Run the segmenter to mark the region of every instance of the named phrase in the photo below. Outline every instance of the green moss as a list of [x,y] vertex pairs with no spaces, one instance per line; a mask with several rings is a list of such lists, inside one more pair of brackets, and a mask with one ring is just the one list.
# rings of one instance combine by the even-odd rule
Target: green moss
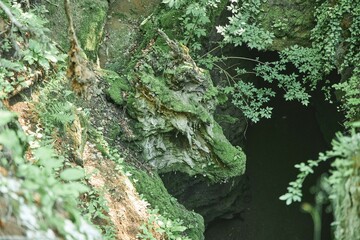
[[140,76],[142,82],[150,87],[150,91],[155,95],[157,99],[157,103],[159,106],[163,106],[169,110],[173,112],[182,113],[192,114],[198,118],[199,118],[204,122],[209,122],[210,116],[207,110],[204,106],[198,103],[198,99],[193,99],[191,98],[185,99],[183,95],[176,94],[176,91],[169,89],[164,78],[153,76],[145,73]]
[[122,132],[122,128],[116,123],[118,122],[113,122],[113,123],[110,128],[109,132],[109,136],[110,140],[114,143],[117,137],[119,137]]
[[[103,29],[107,16],[108,4],[106,0],[83,0],[81,1],[72,1],[71,4],[73,17],[76,33],[82,47],[89,58],[94,61],[96,60],[99,45],[102,39]],[[65,14],[64,9],[63,1],[59,1],[56,5],[44,2],[45,5],[49,12],[46,15],[46,19],[49,21],[47,25],[53,34],[52,35],[53,39],[60,44],[64,51],[68,51],[69,47],[69,42],[67,33],[68,25]]]
[[236,147],[232,145],[224,135],[222,129],[219,124],[215,122],[213,126],[213,130],[214,136],[212,139],[212,147],[214,153],[221,161],[219,169],[218,168],[216,176],[220,179],[227,179],[231,177],[242,175],[245,171],[246,156],[240,147]]
[[238,121],[239,121],[239,119],[228,114],[217,114],[215,117],[216,121],[221,124],[221,123],[225,123],[234,124]]
[[127,170],[132,173],[132,179],[137,180],[133,182],[138,192],[150,203],[153,208],[159,208],[160,214],[170,219],[179,219],[183,221],[183,225],[188,228],[185,232],[190,239],[195,240],[200,240],[204,239],[203,235],[204,229],[205,231],[204,222],[202,216],[192,211],[187,210],[183,205],[179,204],[177,200],[169,194],[164,185],[161,179],[157,173],[147,173],[146,171],[127,166]]
[[104,79],[108,82],[110,87],[108,88],[106,92],[108,95],[116,104],[123,105],[125,102],[126,95],[131,91],[131,87],[129,83],[125,77],[120,77],[116,72],[109,70],[101,70],[101,74]]
[[[205,71],[192,69],[187,63],[168,64],[174,59],[166,59],[168,65],[154,61],[160,52],[147,53],[149,63],[142,61],[138,62],[139,73],[134,73],[131,79],[136,87],[135,92],[128,100],[127,105],[131,116],[139,121],[136,132],[140,134],[139,138],[143,151],[143,157],[161,172],[178,171],[185,173],[191,176],[201,175],[207,177],[210,181],[218,182],[244,173],[245,165],[245,156],[241,149],[231,145],[224,135],[220,127],[214,120],[212,115],[217,103],[216,96],[217,92],[211,81],[209,74]],[[189,83],[189,79],[200,79],[202,81]]]
[[271,47],[272,50],[282,50],[285,48],[295,44],[306,46],[311,45],[310,38],[310,32],[315,24],[314,18],[315,4],[312,0],[299,1],[293,0],[287,0],[279,2],[269,1],[262,4],[261,9],[263,13],[259,15],[258,20],[263,28],[275,34],[275,38]]
[[86,53],[89,58],[96,61],[99,44],[102,40],[103,30],[107,15],[108,5],[107,1],[103,0],[96,0],[98,1],[90,0],[83,0],[79,2],[79,8],[82,10],[81,16],[75,23],[79,40],[83,49]]

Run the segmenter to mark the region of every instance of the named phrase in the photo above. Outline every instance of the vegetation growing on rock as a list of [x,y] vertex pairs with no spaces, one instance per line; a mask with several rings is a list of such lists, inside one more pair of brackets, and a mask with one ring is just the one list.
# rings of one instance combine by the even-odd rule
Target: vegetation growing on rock
[[[333,159],[333,167],[327,180],[331,187],[329,193],[336,223],[335,239],[357,239],[359,235],[359,168],[360,50],[360,5],[357,1],[341,0],[310,1],[216,0],[164,0],[162,4],[157,1],[120,1],[90,0],[70,2],[74,18],[75,31],[72,37],[80,39],[77,48],[85,52],[71,52],[82,56],[88,71],[95,80],[91,82],[92,93],[85,99],[76,97],[65,74],[82,72],[80,65],[66,66],[66,53],[69,49],[67,27],[62,1],[24,1],[2,0],[0,4],[0,97],[6,107],[19,111],[19,126],[14,114],[5,110],[1,103],[0,121],[0,206],[7,212],[0,211],[0,233],[9,236],[25,236],[30,238],[101,239],[130,239],[136,237],[146,239],[203,239],[204,221],[202,216],[186,208],[168,193],[159,175],[163,173],[187,175],[187,179],[201,178],[201,184],[235,182],[245,171],[245,154],[239,146],[233,146],[225,136],[214,115],[220,100],[228,99],[249,121],[256,122],[271,117],[271,100],[275,95],[275,88],[280,88],[286,101],[296,100],[305,105],[311,104],[311,93],[321,86],[329,101],[339,101],[346,118],[344,134],[339,134],[333,144],[333,150],[320,155],[318,160],[296,165],[300,172],[298,179],[290,184],[288,193],[280,197],[288,203],[300,201],[302,181],[322,161]],[[255,57],[223,55],[221,51],[230,52],[238,46],[263,51],[278,50],[278,60],[267,62]],[[214,219],[225,212],[215,211],[210,214],[204,209],[203,214]],[[330,79],[336,71],[341,77],[340,83]],[[255,75],[259,78],[253,82],[243,75]],[[232,194],[223,204],[229,206],[233,203]],[[96,63],[100,49],[100,66],[109,69],[99,69]],[[255,62],[255,67],[247,67],[243,61]],[[14,228],[4,229],[14,222],[19,223]],[[135,229],[128,223],[136,218]],[[235,66],[227,64],[230,59],[235,60]],[[78,81],[87,80],[80,73]],[[226,120],[236,122],[231,115]],[[119,221],[120,215],[125,219],[123,224]],[[32,85],[31,91],[23,91]]]

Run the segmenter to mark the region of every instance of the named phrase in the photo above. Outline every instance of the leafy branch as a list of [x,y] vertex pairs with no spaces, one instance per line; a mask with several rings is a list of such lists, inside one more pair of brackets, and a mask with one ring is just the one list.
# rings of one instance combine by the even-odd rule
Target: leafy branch
[[[354,173],[356,174],[357,169],[360,163],[360,133],[356,133],[355,128],[353,128],[350,135],[346,136],[339,132],[336,134],[336,138],[332,142],[332,149],[324,153],[320,153],[317,160],[309,160],[305,163],[296,164],[295,168],[299,169],[299,173],[295,181],[290,182],[286,193],[278,199],[285,201],[287,205],[289,205],[294,202],[300,202],[302,198],[302,185],[307,176],[314,173],[314,168],[318,166],[321,163],[332,159],[332,165],[333,169],[327,180],[334,189],[335,185],[342,183]],[[360,126],[358,121],[352,126],[356,127]],[[333,193],[335,197],[337,192]]]

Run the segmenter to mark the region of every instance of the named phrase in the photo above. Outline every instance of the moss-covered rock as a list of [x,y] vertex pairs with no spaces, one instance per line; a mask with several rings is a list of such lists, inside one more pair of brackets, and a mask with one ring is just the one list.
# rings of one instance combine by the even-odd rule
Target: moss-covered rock
[[100,71],[102,78],[106,81],[109,86],[109,87],[106,91],[106,93],[110,99],[119,105],[123,105],[124,104],[127,97],[128,92],[132,89],[129,83],[125,77],[121,77],[120,75],[115,72],[110,70],[106,70],[102,69]]
[[[243,174],[245,167],[245,156],[240,148],[232,146],[223,134],[221,127],[217,124],[213,117],[213,113],[217,103],[216,96],[217,92],[208,73],[202,69],[198,68],[190,56],[186,47],[165,37],[166,45],[163,40],[158,41],[156,46],[151,46],[144,50],[144,54],[137,64],[135,70],[130,79],[135,88],[135,93],[129,96],[127,108],[131,116],[138,121],[136,130],[142,151],[143,159],[154,167],[160,172],[181,171],[191,176],[202,175],[213,181],[221,181],[225,179]],[[169,46],[167,50],[165,45]]]
[[119,72],[124,69],[130,60],[133,53],[137,51],[139,42],[141,42],[141,35],[139,29],[142,21],[147,18],[160,2],[159,0],[133,0],[129,1],[113,1],[110,3],[108,19],[105,28],[106,35],[99,51],[100,64],[104,68],[110,69]]
[[264,1],[261,6],[261,12],[258,18],[259,24],[265,29],[275,34],[275,38],[271,46],[271,50],[281,50],[292,45],[296,44],[304,46],[308,46],[311,45],[310,38],[310,31],[315,25],[315,20],[314,15],[316,2],[312,0],[272,0],[270,1]]
[[[71,4],[74,24],[76,33],[82,47],[88,57],[94,61],[97,59],[97,54],[99,45],[103,38],[103,28],[107,18],[108,6],[108,0],[83,0],[81,1],[72,1]],[[48,26],[52,33],[52,37],[66,52],[69,48],[68,31],[68,23],[66,19],[64,8],[63,1],[60,1],[55,4],[52,4],[47,1],[43,2],[49,12],[46,15],[46,19],[49,21]]]
[[138,192],[151,204],[152,208],[156,208],[159,209],[161,215],[173,220],[178,219],[183,222],[183,226],[187,227],[187,230],[185,232],[188,237],[193,240],[200,240],[204,239],[203,234],[205,230],[203,217],[195,212],[187,210],[184,206],[179,203],[174,197],[169,194],[163,183],[161,179],[157,173],[150,173],[144,170],[138,169],[133,168],[128,166],[128,170],[132,173],[132,179],[135,179],[134,183]]

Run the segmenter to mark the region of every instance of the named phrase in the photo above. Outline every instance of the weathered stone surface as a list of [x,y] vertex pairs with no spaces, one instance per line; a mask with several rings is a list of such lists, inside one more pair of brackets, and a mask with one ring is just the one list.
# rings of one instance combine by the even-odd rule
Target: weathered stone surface
[[113,70],[119,72],[124,68],[134,52],[136,51],[138,42],[140,35],[139,28],[142,21],[147,18],[160,2],[159,0],[133,0],[129,1],[125,0],[119,1],[110,1],[108,19],[105,25],[105,35],[104,40],[99,50],[99,58],[101,67]]
[[[108,6],[108,1],[104,0],[83,0],[81,1],[72,1],[71,4],[74,24],[76,33],[81,45],[87,56],[89,58],[94,61],[96,61],[99,45],[103,37],[103,28],[106,21]],[[52,38],[64,48],[64,51],[68,51],[69,47],[68,32],[68,23],[65,15],[63,1],[60,1],[54,4],[44,1],[45,6],[49,12],[46,14],[46,18],[49,22],[48,25],[51,31]]]
[[261,5],[261,12],[258,18],[258,21],[263,28],[275,34],[275,38],[270,48],[272,50],[281,50],[292,45],[296,44],[304,46],[308,46],[311,45],[310,38],[310,32],[315,24],[314,14],[315,10],[315,1],[311,0],[268,0]]
[[202,175],[213,181],[220,181],[232,177],[242,175],[245,168],[245,156],[240,148],[232,146],[223,133],[221,128],[212,116],[217,103],[216,96],[217,92],[207,71],[197,67],[191,58],[186,47],[168,39],[165,39],[170,48],[162,51],[159,46],[146,49],[143,57],[136,65],[136,69],[131,79],[132,83],[135,87],[135,94],[128,98],[128,110],[132,117],[138,121],[136,129],[139,136],[139,144],[142,149],[143,158],[160,172],[181,171],[191,176]]
[[171,195],[177,198],[180,203],[184,205],[187,209],[192,210],[200,214],[204,217],[205,225],[217,218],[231,218],[235,215],[244,211],[246,205],[250,200],[250,196],[248,182],[246,175],[232,178],[225,182],[211,184],[204,178],[200,176],[195,179],[179,172],[176,173],[172,172],[170,173],[162,174],[161,177],[165,186]]

